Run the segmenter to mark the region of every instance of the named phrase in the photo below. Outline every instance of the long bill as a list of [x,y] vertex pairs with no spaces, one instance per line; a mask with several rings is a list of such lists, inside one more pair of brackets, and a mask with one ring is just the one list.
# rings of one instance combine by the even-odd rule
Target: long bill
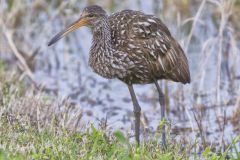
[[59,40],[65,36],[69,33],[73,31],[74,31],[82,26],[84,26],[88,24],[88,21],[84,18],[80,18],[80,19],[73,23],[68,27],[62,31],[60,32],[56,35],[48,42],[48,46],[50,46],[55,43]]

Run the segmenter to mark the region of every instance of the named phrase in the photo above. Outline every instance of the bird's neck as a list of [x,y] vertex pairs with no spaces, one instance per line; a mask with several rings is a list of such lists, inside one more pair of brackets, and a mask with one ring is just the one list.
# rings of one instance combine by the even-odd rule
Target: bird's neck
[[113,67],[111,63],[115,57],[114,55],[116,52],[112,43],[111,36],[111,30],[109,22],[107,18],[107,17],[100,22],[98,23],[101,23],[94,26],[97,26],[93,28],[93,38],[92,45],[90,51],[89,64],[93,69],[95,72],[104,77],[109,78],[114,78],[116,74],[116,73],[111,70]]
[[[109,22],[107,17],[104,17],[100,23],[99,21],[99,23],[95,28],[94,26],[93,33],[93,42],[92,47],[95,47],[99,49],[104,50],[105,53],[108,52],[113,49],[112,46],[111,34],[111,30]],[[111,53],[106,53],[109,54]]]

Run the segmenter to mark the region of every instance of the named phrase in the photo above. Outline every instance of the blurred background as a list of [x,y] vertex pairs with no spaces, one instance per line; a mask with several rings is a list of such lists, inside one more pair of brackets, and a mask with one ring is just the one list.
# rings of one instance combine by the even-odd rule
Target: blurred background
[[[133,109],[130,96],[126,85],[117,80],[107,80],[94,73],[88,65],[88,55],[92,37],[90,29],[84,27],[70,34],[53,46],[48,47],[47,42],[57,33],[77,19],[85,6],[95,4],[102,6],[109,14],[126,9],[139,10],[148,14],[155,14],[167,25],[173,35],[179,42],[183,48],[188,58],[192,80],[190,84],[184,85],[168,81],[162,81],[161,85],[166,96],[167,106],[168,129],[173,138],[189,141],[197,139],[203,143],[226,145],[235,136],[240,134],[240,41],[240,0],[124,0],[120,1],[114,0],[57,0],[53,1],[47,0],[0,0],[0,64],[4,66],[5,70],[15,75],[19,81],[25,82],[27,89],[27,94],[33,96],[43,95],[48,99],[57,99],[57,105],[42,106],[40,116],[47,118],[49,110],[55,114],[61,124],[70,129],[80,130],[90,123],[110,131],[119,129],[130,135],[133,135]],[[142,133],[145,138],[159,131],[160,113],[160,107],[158,101],[158,95],[154,85],[134,85],[142,110]],[[34,105],[22,105],[15,109],[20,113],[36,116]]]

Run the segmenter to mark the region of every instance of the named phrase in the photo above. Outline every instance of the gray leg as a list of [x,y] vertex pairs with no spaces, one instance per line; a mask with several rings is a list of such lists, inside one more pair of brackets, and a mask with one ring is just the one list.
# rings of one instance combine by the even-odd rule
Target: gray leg
[[[165,100],[164,95],[157,81],[154,81],[155,84],[157,88],[159,95],[159,99],[161,107],[161,120],[165,120]],[[167,145],[166,147],[166,136],[165,125],[163,126],[162,137],[162,144],[164,149],[166,149]]]
[[129,90],[132,100],[134,108],[135,122],[135,137],[138,144],[139,146],[140,142],[140,120],[141,112],[141,108],[138,103],[134,90],[132,85],[128,85]]

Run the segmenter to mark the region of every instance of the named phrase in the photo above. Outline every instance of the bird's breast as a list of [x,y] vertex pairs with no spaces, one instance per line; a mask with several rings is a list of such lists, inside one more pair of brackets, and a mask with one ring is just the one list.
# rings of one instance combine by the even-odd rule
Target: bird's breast
[[90,51],[89,64],[91,68],[92,68],[94,72],[105,78],[111,79],[121,77],[123,77],[126,71],[127,70],[123,67],[124,65],[120,62],[122,61],[113,56],[114,52],[113,50],[104,48],[103,46],[93,46],[91,50]]

